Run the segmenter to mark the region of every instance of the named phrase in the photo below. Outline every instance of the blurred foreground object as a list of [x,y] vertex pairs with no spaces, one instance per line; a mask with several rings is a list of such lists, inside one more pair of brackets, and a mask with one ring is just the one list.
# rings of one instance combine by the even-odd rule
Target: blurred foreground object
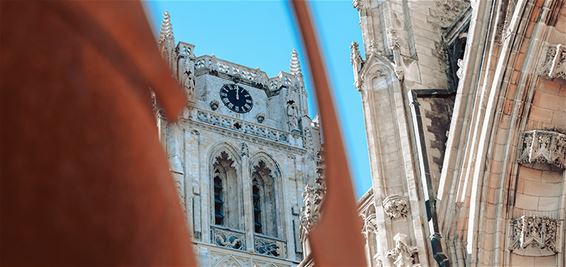
[[169,70],[161,58],[140,3],[136,1],[111,2],[45,1],[1,1],[0,7],[0,84],[2,117],[0,201],[0,265],[195,265],[190,239],[163,150],[159,143],[150,104],[150,87],[154,90],[168,117],[176,118],[186,99],[171,77]]
[[324,156],[326,161],[326,193],[322,208],[321,220],[309,233],[310,244],[316,266],[366,266],[361,233],[361,222],[356,210],[356,204],[346,157],[330,89],[317,41],[316,34],[311,21],[307,1],[293,0],[292,4],[301,31],[304,44],[306,48],[316,92],[325,142]]

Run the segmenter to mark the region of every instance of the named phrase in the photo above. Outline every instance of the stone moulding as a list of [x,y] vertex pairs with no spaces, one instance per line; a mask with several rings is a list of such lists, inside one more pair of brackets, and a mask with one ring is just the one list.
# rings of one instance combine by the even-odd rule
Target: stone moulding
[[560,78],[566,80],[566,46],[559,44],[549,44],[543,48],[543,55],[542,60],[539,66],[539,74],[547,78],[551,79],[556,78]]
[[408,199],[405,197],[397,195],[393,195],[386,197],[383,202],[383,207],[385,212],[392,220],[399,219],[407,217],[409,206]]
[[549,256],[557,254],[558,251],[556,245],[558,240],[558,231],[560,227],[560,222],[556,219],[544,216],[532,216],[524,215],[517,218],[511,219],[510,224],[509,245],[510,243],[509,250],[515,254],[525,256]]
[[532,168],[544,170],[553,170],[557,171],[564,170],[566,165],[566,134],[550,130],[530,130],[522,133],[521,138],[519,152],[518,163]]

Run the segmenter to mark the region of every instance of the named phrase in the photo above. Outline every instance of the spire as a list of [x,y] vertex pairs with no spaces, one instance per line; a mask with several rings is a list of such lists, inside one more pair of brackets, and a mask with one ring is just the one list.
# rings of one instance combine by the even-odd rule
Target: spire
[[298,55],[296,49],[293,49],[292,52],[290,63],[290,73],[299,77],[302,78],[302,72],[300,67],[300,63],[298,57]]
[[160,34],[158,42],[160,49],[172,49],[174,46],[174,38],[172,26],[170,16],[169,14],[166,10],[163,15],[163,21],[162,19]]

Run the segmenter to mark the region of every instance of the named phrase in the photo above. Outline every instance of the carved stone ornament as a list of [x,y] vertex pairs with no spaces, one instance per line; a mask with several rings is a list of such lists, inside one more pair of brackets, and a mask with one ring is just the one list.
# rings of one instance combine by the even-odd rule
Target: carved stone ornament
[[470,0],[435,0],[435,8],[430,9],[430,15],[438,20],[441,27],[447,27],[453,23],[459,16],[460,14],[470,6]]
[[509,250],[516,254],[526,256],[547,256],[554,255],[558,252],[557,248],[559,221],[553,218],[542,216],[529,216],[525,215],[518,218],[512,219],[510,223],[510,243]]
[[405,197],[397,195],[392,195],[384,199],[383,203],[383,207],[386,214],[393,220],[404,218],[406,218],[408,213],[409,206],[408,199]]
[[354,8],[358,10],[359,11],[364,8],[365,4],[365,0],[353,0],[352,4]]
[[362,233],[365,235],[366,235],[370,232],[376,232],[378,228],[377,223],[376,215],[374,212],[373,214],[369,214],[366,216],[362,217],[363,225]]
[[393,264],[397,267],[414,267],[413,261],[414,261],[413,255],[418,251],[417,247],[410,246],[409,239],[407,235],[401,233],[397,233],[394,237],[395,247],[387,252],[387,256],[393,260]]
[[359,46],[357,42],[352,42],[350,47],[351,51],[351,63],[353,67],[354,77],[354,84],[356,88],[360,89],[362,84],[362,80],[360,74],[361,71],[364,63],[364,61],[360,55]]
[[242,157],[247,156],[249,156],[249,149],[247,144],[245,143],[241,143],[241,155]]
[[521,164],[532,168],[544,170],[564,170],[566,165],[566,134],[551,130],[532,130],[522,133],[518,161]]
[[216,100],[212,100],[214,101],[211,101],[209,105],[210,105],[210,107],[213,111],[217,110],[219,106],[219,102]]
[[302,210],[300,218],[301,225],[301,235],[304,236],[316,225],[320,218],[320,212],[324,196],[326,192],[326,186],[324,181],[319,174],[319,178],[316,179],[314,185],[305,185],[305,190],[303,194],[304,200],[304,206]]
[[292,100],[288,100],[290,101],[287,101],[287,121],[288,127],[290,132],[297,130],[298,130],[299,125],[298,114],[298,109],[295,103],[296,102]]
[[317,161],[316,178],[313,185],[306,185],[305,190],[303,194],[304,200],[304,206],[301,211],[300,222],[300,233],[303,238],[309,232],[320,219],[320,212],[321,208],[326,192],[326,187],[325,180],[323,176],[324,169],[324,165],[323,152],[319,151],[317,154]]
[[261,113],[257,115],[256,118],[257,122],[259,123],[263,123],[263,122],[265,119],[265,115],[262,113]]
[[[195,66],[195,65],[194,61],[187,57],[183,67],[184,68],[183,72],[182,83],[186,91],[187,95],[188,101],[193,101],[196,88]],[[186,55],[189,52],[185,52]]]
[[560,78],[566,80],[566,47],[561,44],[549,44],[544,48],[543,53],[542,61],[539,66],[539,74],[547,78],[551,79],[556,78]]

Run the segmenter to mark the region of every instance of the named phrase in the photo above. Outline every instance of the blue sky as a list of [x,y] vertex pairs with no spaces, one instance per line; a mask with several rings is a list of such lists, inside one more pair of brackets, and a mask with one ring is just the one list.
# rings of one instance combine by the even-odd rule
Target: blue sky
[[[195,45],[195,55],[209,54],[236,63],[254,68],[258,67],[273,77],[280,71],[288,71],[291,52],[295,47],[299,54],[309,96],[310,116],[316,115],[315,97],[302,47],[289,4],[285,1],[150,1],[145,2],[152,26],[158,35],[163,12],[168,11],[171,16],[176,41],[184,41]],[[350,44],[353,40],[361,44],[361,35],[359,27],[359,18],[351,0],[331,1],[310,1],[312,12],[327,66],[327,71],[330,78],[341,124],[356,192],[358,198],[370,188],[371,180],[362,107],[360,94],[353,85],[353,75],[350,60]]]

